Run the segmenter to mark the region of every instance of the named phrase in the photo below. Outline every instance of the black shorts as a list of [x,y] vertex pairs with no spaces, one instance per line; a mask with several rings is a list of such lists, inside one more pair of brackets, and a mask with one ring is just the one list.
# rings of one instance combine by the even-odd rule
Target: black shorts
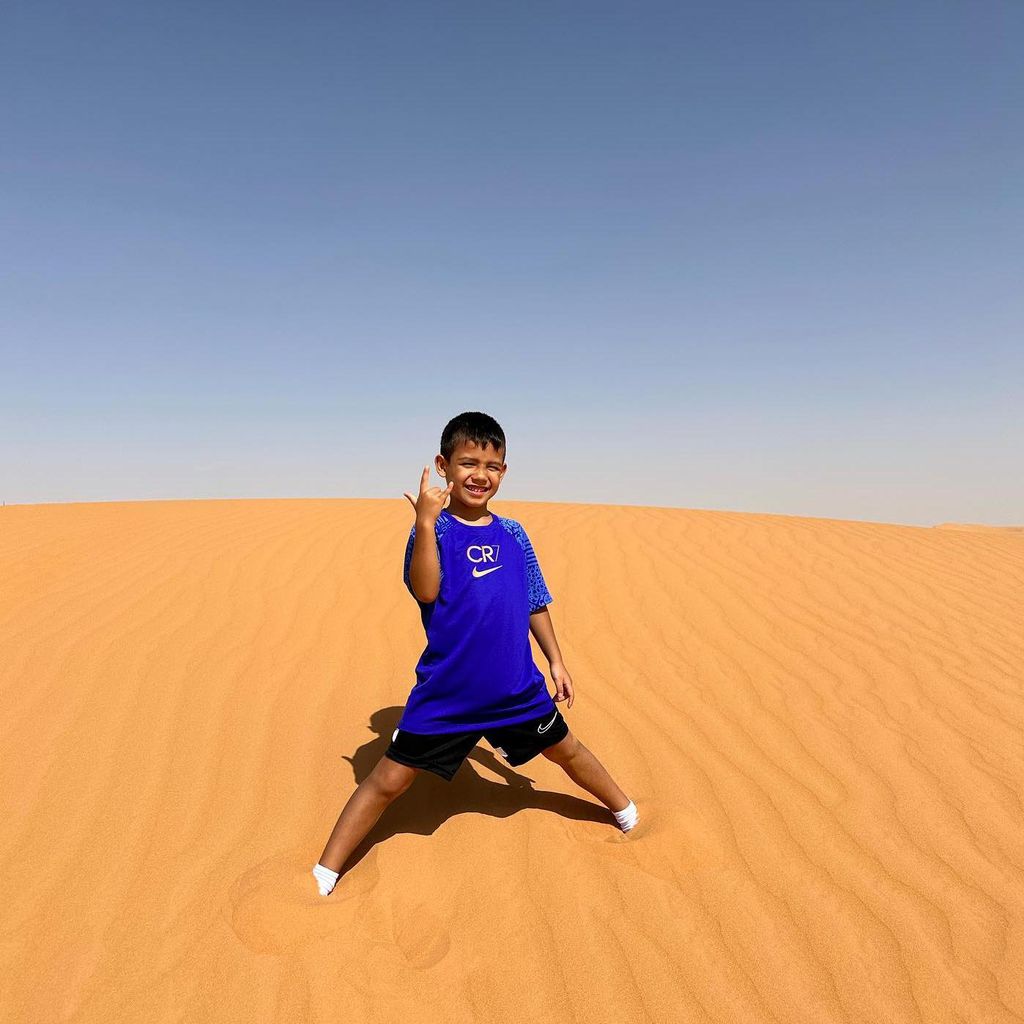
[[550,712],[531,720],[506,726],[462,732],[426,735],[396,729],[385,755],[398,763],[432,772],[447,781],[451,780],[467,756],[482,736],[512,766],[522,765],[547,748],[559,742],[569,734],[568,724],[556,707],[553,716]]

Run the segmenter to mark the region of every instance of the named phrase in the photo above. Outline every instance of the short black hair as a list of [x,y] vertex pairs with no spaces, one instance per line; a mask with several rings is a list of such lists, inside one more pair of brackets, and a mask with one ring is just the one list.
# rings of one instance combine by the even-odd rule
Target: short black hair
[[467,443],[471,441],[483,448],[490,444],[499,452],[504,462],[506,446],[505,434],[497,421],[487,414],[479,411],[465,411],[452,418],[443,429],[440,444],[440,453],[447,463],[460,442]]

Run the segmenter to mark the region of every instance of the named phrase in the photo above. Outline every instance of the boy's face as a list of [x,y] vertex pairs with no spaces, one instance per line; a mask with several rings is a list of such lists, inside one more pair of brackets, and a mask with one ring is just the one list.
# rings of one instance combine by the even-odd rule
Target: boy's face
[[482,448],[474,442],[459,442],[447,463],[441,454],[436,456],[435,463],[438,473],[446,478],[447,483],[454,481],[451,497],[457,502],[471,507],[485,504],[496,492],[507,469],[501,454],[489,444]]

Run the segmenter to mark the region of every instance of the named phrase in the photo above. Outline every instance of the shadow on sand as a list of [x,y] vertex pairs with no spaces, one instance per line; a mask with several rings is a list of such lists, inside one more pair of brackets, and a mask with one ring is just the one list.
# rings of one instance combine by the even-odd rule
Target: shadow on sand
[[[341,869],[343,876],[352,870],[374,846],[398,834],[431,835],[448,817],[463,813],[475,813],[502,819],[526,808],[542,809],[575,820],[615,824],[609,810],[588,795],[583,798],[565,794],[534,790],[534,781],[528,774],[530,762],[513,769],[491,751],[482,737],[449,783],[430,771],[420,771],[408,790],[393,802],[354,850]],[[359,747],[352,757],[344,756],[352,767],[355,783],[359,784],[370,774],[386,750],[402,713],[402,707],[390,707],[371,714],[369,727],[377,736]],[[477,764],[487,769],[503,781],[482,775],[476,768]],[[343,803],[336,809],[340,815]]]

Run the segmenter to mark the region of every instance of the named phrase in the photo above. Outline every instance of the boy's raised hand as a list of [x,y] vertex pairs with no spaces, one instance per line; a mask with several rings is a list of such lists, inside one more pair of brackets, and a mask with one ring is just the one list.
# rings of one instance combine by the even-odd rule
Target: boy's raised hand
[[436,522],[454,485],[454,481],[449,482],[446,488],[442,488],[435,486],[428,486],[429,476],[429,464],[424,469],[420,481],[418,498],[414,498],[410,492],[404,492],[404,496],[408,498],[416,513],[417,520],[428,520],[432,522]]

